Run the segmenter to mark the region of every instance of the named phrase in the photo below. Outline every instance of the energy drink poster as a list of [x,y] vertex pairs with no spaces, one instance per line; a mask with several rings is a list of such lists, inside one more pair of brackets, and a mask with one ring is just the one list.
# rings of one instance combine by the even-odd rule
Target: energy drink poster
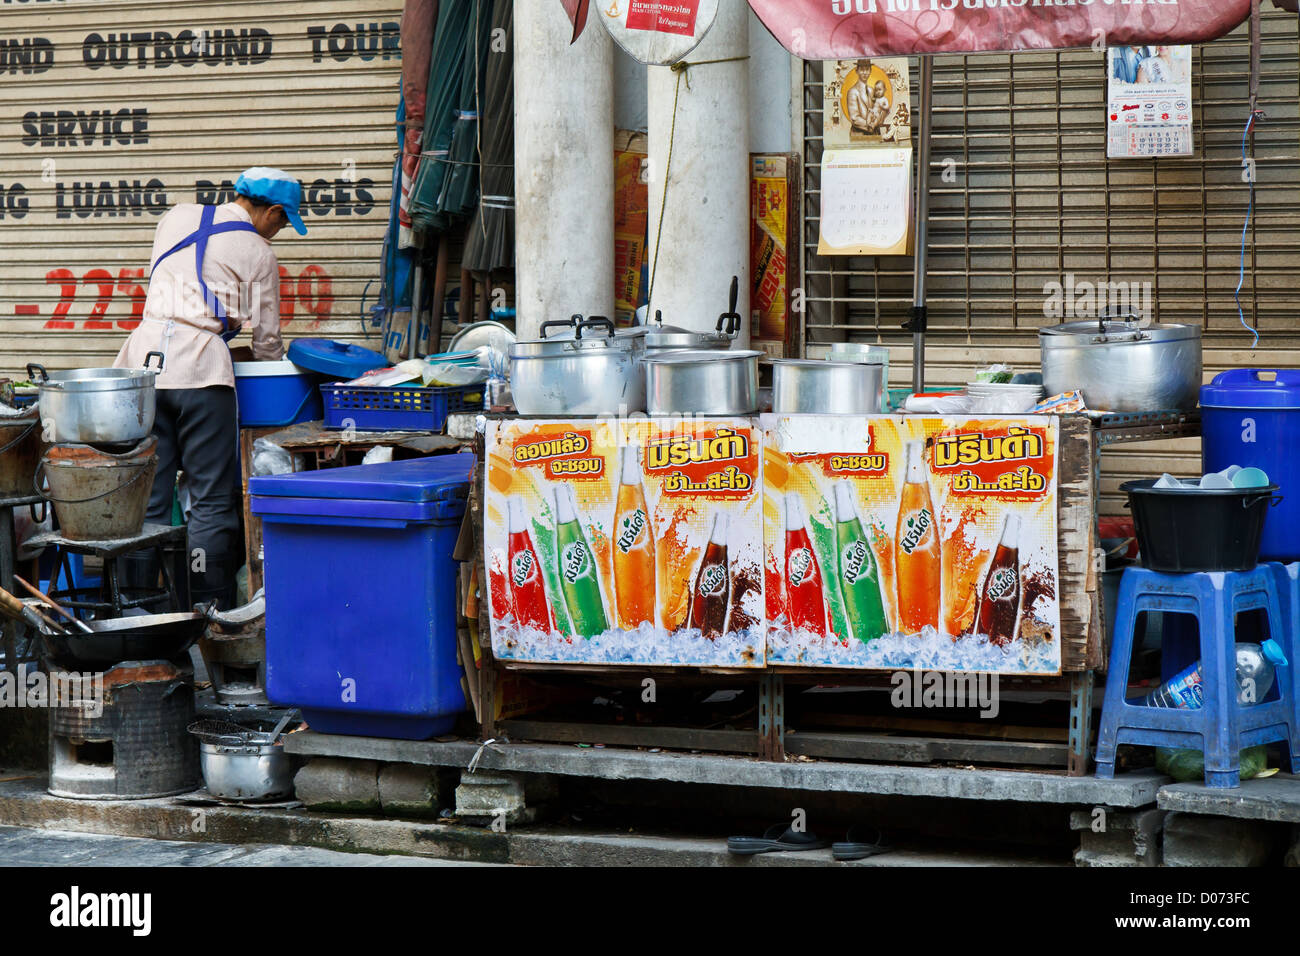
[[1056,487],[1057,424],[1055,418],[949,418],[764,415],[763,519],[768,664],[822,667],[980,671],[1014,674],[1054,674],[1060,672]]
[[658,419],[634,421],[488,421],[484,536],[494,655],[499,659],[531,662],[752,667],[764,665],[760,431],[752,419],[691,420]]

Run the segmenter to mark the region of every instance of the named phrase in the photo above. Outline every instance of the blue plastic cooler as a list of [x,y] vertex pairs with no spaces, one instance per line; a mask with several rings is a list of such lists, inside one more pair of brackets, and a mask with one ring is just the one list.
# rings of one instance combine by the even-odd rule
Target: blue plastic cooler
[[1300,370],[1237,369],[1221,373],[1201,389],[1203,470],[1216,473],[1234,465],[1260,468],[1280,487],[1281,503],[1267,512],[1261,540],[1260,561],[1300,561],[1300,537],[1295,530],[1300,524]]
[[267,692],[274,704],[299,707],[313,731],[422,740],[449,731],[466,705],[457,662],[457,566],[452,556],[465,506],[473,455],[453,454],[415,460],[251,478],[252,512],[263,520],[265,590],[267,594],[266,647]]

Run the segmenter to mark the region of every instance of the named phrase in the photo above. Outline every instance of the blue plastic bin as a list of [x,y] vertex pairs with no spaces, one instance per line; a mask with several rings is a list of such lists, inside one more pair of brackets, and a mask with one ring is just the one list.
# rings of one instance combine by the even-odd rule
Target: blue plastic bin
[[398,462],[251,478],[252,513],[262,519],[265,554],[267,694],[275,704],[300,707],[311,729],[326,733],[423,740],[449,731],[466,705],[457,658],[457,566],[452,557],[466,503],[473,455],[458,454]]
[[274,362],[234,362],[235,384],[239,410],[240,427],[261,427],[284,426],[300,422],[321,419],[323,414],[322,402],[318,387],[322,377],[285,360]]
[[1232,465],[1260,467],[1279,488],[1282,501],[1267,512],[1261,540],[1260,561],[1300,561],[1300,537],[1294,531],[1300,524],[1300,370],[1237,369],[1219,374],[1201,389],[1203,471],[1218,472]]

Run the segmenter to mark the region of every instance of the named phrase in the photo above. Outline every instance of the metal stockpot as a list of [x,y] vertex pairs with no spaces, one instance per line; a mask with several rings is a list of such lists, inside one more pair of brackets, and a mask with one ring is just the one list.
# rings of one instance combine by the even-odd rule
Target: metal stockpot
[[715,331],[696,331],[673,326],[663,326],[662,310],[656,310],[655,323],[620,331],[619,335],[644,335],[646,353],[651,355],[666,351],[697,350],[728,350],[738,334],[742,317],[736,312],[739,284],[738,277],[733,277],[730,291],[729,310],[718,317]]
[[755,413],[758,408],[758,360],[763,353],[756,351],[735,351],[698,350],[694,351],[669,351],[645,357],[647,412],[652,415],[666,416],[680,414],[725,415],[746,415]]
[[[596,415],[643,411],[645,406],[644,347],[639,337],[616,339],[613,323],[606,317],[581,318],[575,315],[571,320],[546,322],[541,327],[542,339],[515,343],[511,348],[511,388],[518,413],[525,415]],[[548,339],[546,330],[557,327],[567,327],[573,331]],[[605,329],[605,335],[582,335],[587,329]]]
[[818,360],[779,360],[773,363],[773,412],[780,414],[820,413],[825,414],[871,414],[880,412],[881,387],[883,366],[851,362],[834,362]]
[[244,800],[260,800],[291,797],[294,793],[292,759],[281,744],[225,744],[200,742],[200,766],[206,788],[210,794],[221,799]]
[[[144,369],[105,368],[83,369],[48,373],[43,366],[33,363],[27,365],[28,374],[34,382],[39,377],[38,403],[46,440],[55,443],[111,444],[138,441],[150,435],[155,417],[155,383],[157,374],[162,371],[164,358],[162,352],[147,353]],[[149,362],[156,355],[158,360],[158,369],[149,368]]]
[[1079,388],[1089,409],[1118,412],[1192,410],[1197,406],[1202,377],[1201,327],[1185,324],[1138,325],[1136,314],[1119,319],[1103,315],[1100,319],[1072,322],[1039,330],[1044,389],[1049,396]]

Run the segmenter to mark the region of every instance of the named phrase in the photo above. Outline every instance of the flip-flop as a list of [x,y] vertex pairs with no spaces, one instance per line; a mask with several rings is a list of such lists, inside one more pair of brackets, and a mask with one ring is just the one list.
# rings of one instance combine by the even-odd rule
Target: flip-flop
[[875,827],[856,825],[849,829],[844,842],[835,842],[832,846],[832,858],[839,861],[848,861],[864,859],[868,857],[891,851],[893,847],[888,835]]
[[776,824],[767,829],[762,837],[737,836],[729,837],[727,841],[728,852],[739,855],[751,855],[768,852],[785,852],[823,849],[831,845],[831,841],[819,838],[814,833],[793,831],[787,824]]

